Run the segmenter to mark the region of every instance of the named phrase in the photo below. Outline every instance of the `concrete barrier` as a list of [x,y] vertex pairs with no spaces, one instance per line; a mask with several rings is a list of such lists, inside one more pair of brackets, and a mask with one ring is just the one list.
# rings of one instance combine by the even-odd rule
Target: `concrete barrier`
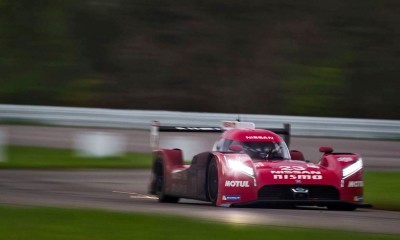
[[362,138],[389,139],[400,139],[400,121],[394,120],[362,119],[311,117],[272,115],[238,114],[165,111],[133,110],[123,110],[92,108],[60,107],[44,106],[14,105],[4,104],[0,106],[0,121],[7,122],[24,122],[28,124],[44,124],[62,126],[96,127],[113,128],[141,129],[145,130],[150,129],[151,121],[156,120],[160,121],[162,125],[181,126],[201,126],[210,127],[219,126],[221,120],[232,120],[239,119],[243,121],[250,121],[255,123],[256,127],[269,128],[273,128],[282,127],[282,123],[291,123],[292,135],[299,136],[335,137]]

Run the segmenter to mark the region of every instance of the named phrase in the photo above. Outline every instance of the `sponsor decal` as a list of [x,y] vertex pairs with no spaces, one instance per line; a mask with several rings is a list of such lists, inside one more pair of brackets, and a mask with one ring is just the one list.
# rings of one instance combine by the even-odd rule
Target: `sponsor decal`
[[239,195],[223,195],[222,198],[222,200],[233,201],[239,201],[241,200],[241,196]]
[[272,170],[271,173],[273,175],[273,179],[278,180],[319,180],[323,179],[323,177],[321,173],[321,171],[312,170],[310,171],[306,170],[306,168],[299,166],[280,166],[281,169],[277,171]]
[[348,187],[362,187],[364,186],[363,181],[349,181],[348,183]]
[[239,181],[231,180],[233,181],[227,180],[225,183],[225,187],[237,187],[248,188],[249,186],[249,181]]
[[246,136],[246,139],[253,140],[274,140],[274,137],[270,136]]
[[357,201],[363,201],[363,196],[354,196],[354,199],[352,200]]
[[279,174],[277,175],[273,175],[273,179],[278,180],[319,180],[323,179],[323,176],[321,175],[285,175]]
[[352,157],[340,157],[336,159],[340,162],[350,162],[354,160]]

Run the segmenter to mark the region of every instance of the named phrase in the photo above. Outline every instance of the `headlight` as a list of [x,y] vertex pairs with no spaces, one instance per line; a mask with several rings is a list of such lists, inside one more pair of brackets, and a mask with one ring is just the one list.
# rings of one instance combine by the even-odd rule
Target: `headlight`
[[240,161],[240,157],[239,159],[230,159],[225,157],[227,161],[228,165],[228,167],[234,171],[240,172],[245,174],[253,178],[254,178],[254,172],[253,168],[248,166],[244,164]]
[[356,162],[346,167],[342,170],[342,178],[344,179],[352,175],[357,172],[363,168],[363,165],[362,158],[359,158]]

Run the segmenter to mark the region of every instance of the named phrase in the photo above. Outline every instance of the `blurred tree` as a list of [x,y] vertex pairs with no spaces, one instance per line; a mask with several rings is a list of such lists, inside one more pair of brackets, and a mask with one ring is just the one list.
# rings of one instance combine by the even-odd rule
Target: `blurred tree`
[[[2,68],[0,98],[4,102],[27,104],[66,105],[70,104],[70,94],[74,95],[79,89],[74,82],[91,75],[87,68],[87,62],[80,55],[78,47],[74,41],[68,25],[68,17],[72,10],[70,6],[73,2],[47,0],[37,1],[21,1],[3,0],[0,6],[1,42],[0,47],[2,54],[0,58]],[[87,101],[80,101],[80,104],[87,104]]]
[[277,0],[266,1],[182,0],[167,1],[161,0],[100,0],[62,1],[58,0],[22,1],[2,0],[0,4],[0,48],[1,80],[0,101],[7,103],[86,106],[98,107],[271,114],[382,118],[399,118],[400,114],[396,110],[400,104],[397,96],[400,56],[399,33],[398,29],[400,4],[395,0],[313,1]]

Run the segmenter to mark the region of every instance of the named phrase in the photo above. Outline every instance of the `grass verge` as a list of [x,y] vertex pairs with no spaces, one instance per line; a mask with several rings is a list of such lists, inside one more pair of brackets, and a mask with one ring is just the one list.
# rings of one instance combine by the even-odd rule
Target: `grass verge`
[[400,172],[383,171],[381,172],[373,172],[367,171],[364,175],[364,180],[365,186],[364,188],[365,202],[371,203],[375,208],[380,209],[400,211]]
[[151,153],[127,153],[121,156],[111,157],[78,157],[74,150],[36,147],[9,146],[5,148],[5,153],[6,157],[5,161],[0,162],[0,168],[24,168],[29,169],[74,168],[149,168],[151,165]]
[[62,209],[52,208],[21,208],[0,206],[1,217],[0,222],[0,230],[2,239],[12,240],[23,239],[59,240],[104,239],[145,239],[149,240],[156,239],[192,240],[199,239],[263,239],[267,238],[276,240],[285,239],[329,240],[344,239],[360,240],[377,239],[399,239],[400,235],[389,235],[330,230],[281,227],[275,227],[218,223],[180,217],[147,215],[143,214],[124,213],[95,210]]

